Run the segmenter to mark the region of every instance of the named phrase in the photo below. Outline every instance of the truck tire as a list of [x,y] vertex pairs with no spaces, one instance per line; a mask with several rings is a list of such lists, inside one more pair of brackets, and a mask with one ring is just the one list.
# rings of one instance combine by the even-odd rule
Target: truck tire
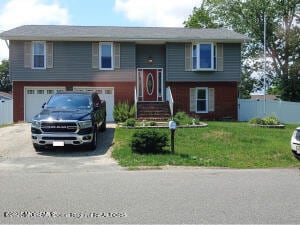
[[36,152],[40,152],[44,150],[44,147],[34,143],[33,146]]
[[93,133],[93,138],[91,143],[89,144],[88,145],[88,150],[95,150],[97,146],[97,129],[95,126]]
[[100,131],[103,132],[106,130],[106,116],[100,127]]

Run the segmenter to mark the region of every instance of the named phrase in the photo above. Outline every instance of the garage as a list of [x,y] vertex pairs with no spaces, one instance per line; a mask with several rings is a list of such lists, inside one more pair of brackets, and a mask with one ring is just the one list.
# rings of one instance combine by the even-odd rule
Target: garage
[[[64,91],[67,89],[64,87],[24,87],[25,95],[24,93],[25,99],[25,115],[24,117],[27,122],[30,122],[34,116],[40,112],[44,103],[48,101],[51,96],[57,92]],[[96,92],[99,94],[100,99],[106,100],[107,116],[107,121],[114,121],[113,115],[114,101],[114,88],[110,87],[73,87],[73,91]]]
[[107,121],[114,121],[113,113],[114,105],[114,88],[112,87],[73,87],[73,91],[77,91],[92,92],[97,92],[100,98],[101,99],[106,101],[107,119]]
[[25,104],[24,109],[25,117],[24,115],[25,121],[30,122],[34,116],[40,112],[42,108],[42,105],[49,100],[49,99],[54,93],[62,91],[65,91],[65,87],[26,87],[24,88]]

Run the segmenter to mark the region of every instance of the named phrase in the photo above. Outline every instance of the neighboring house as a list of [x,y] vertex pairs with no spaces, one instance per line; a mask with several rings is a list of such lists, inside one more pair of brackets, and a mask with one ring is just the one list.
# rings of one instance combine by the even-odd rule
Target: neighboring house
[[13,98],[12,94],[5,92],[0,92],[0,101],[11,101]]
[[[13,84],[14,112],[14,121],[30,120],[40,109],[42,104],[55,92],[64,90],[85,91],[97,91],[101,98],[106,99],[108,107],[108,121],[113,121],[113,105],[119,102],[126,101],[139,104],[155,102],[159,106],[167,101],[170,112],[184,111],[202,119],[219,119],[230,117],[237,121],[238,84],[240,80],[241,68],[241,45],[248,37],[226,29],[155,28],[151,27],[106,27],[35,25],[26,25],[1,33],[0,37],[5,40],[9,40],[10,66],[10,73]],[[142,111],[141,107],[138,111],[138,118]],[[171,99],[173,95],[174,105]]]

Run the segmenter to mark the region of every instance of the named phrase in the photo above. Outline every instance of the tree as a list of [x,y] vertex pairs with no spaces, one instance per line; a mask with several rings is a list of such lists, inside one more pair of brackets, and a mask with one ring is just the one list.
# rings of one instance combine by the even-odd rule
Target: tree
[[200,8],[195,7],[194,6],[193,11],[192,15],[189,16],[188,20],[183,23],[186,26],[184,27],[199,28],[216,28],[220,27],[220,25],[214,21],[214,20],[210,14],[210,12],[205,8],[206,1],[204,0],[203,1]]
[[289,73],[289,74],[281,83],[280,93],[282,98],[285,99],[292,99],[293,101],[300,102],[300,58],[298,58],[294,63],[294,64],[290,66]]
[[246,59],[254,61],[254,71],[259,72],[262,70],[262,53],[264,38],[263,32],[264,26],[264,14],[266,17],[266,48],[267,56],[271,63],[270,69],[268,72],[268,76],[270,83],[270,87],[280,89],[281,97],[283,100],[296,101],[298,93],[296,89],[292,89],[295,93],[291,94],[290,88],[294,85],[295,79],[291,79],[291,70],[296,62],[300,55],[300,34],[299,21],[300,15],[296,13],[297,4],[299,4],[299,0],[213,0],[207,0],[202,10],[206,10],[209,14],[212,21],[220,26],[224,26],[249,36],[252,40],[244,45],[242,53],[242,60]]
[[0,91],[9,92],[12,90],[12,87],[9,74],[9,64],[7,60],[2,60],[2,63],[0,65]]
[[239,85],[239,98],[243,99],[247,99],[251,98],[251,97],[250,93],[254,91],[257,85],[257,81],[255,78],[251,77],[252,71],[250,67],[245,65],[244,70],[241,76],[241,81]]

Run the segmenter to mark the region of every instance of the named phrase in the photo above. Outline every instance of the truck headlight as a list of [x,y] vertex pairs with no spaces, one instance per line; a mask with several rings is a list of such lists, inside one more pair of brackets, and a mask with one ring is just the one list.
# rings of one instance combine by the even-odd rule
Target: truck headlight
[[89,128],[93,126],[92,123],[92,121],[82,121],[78,123],[80,124],[79,125],[80,129],[82,129]]
[[41,122],[39,121],[33,120],[31,126],[35,128],[40,129],[41,127]]

